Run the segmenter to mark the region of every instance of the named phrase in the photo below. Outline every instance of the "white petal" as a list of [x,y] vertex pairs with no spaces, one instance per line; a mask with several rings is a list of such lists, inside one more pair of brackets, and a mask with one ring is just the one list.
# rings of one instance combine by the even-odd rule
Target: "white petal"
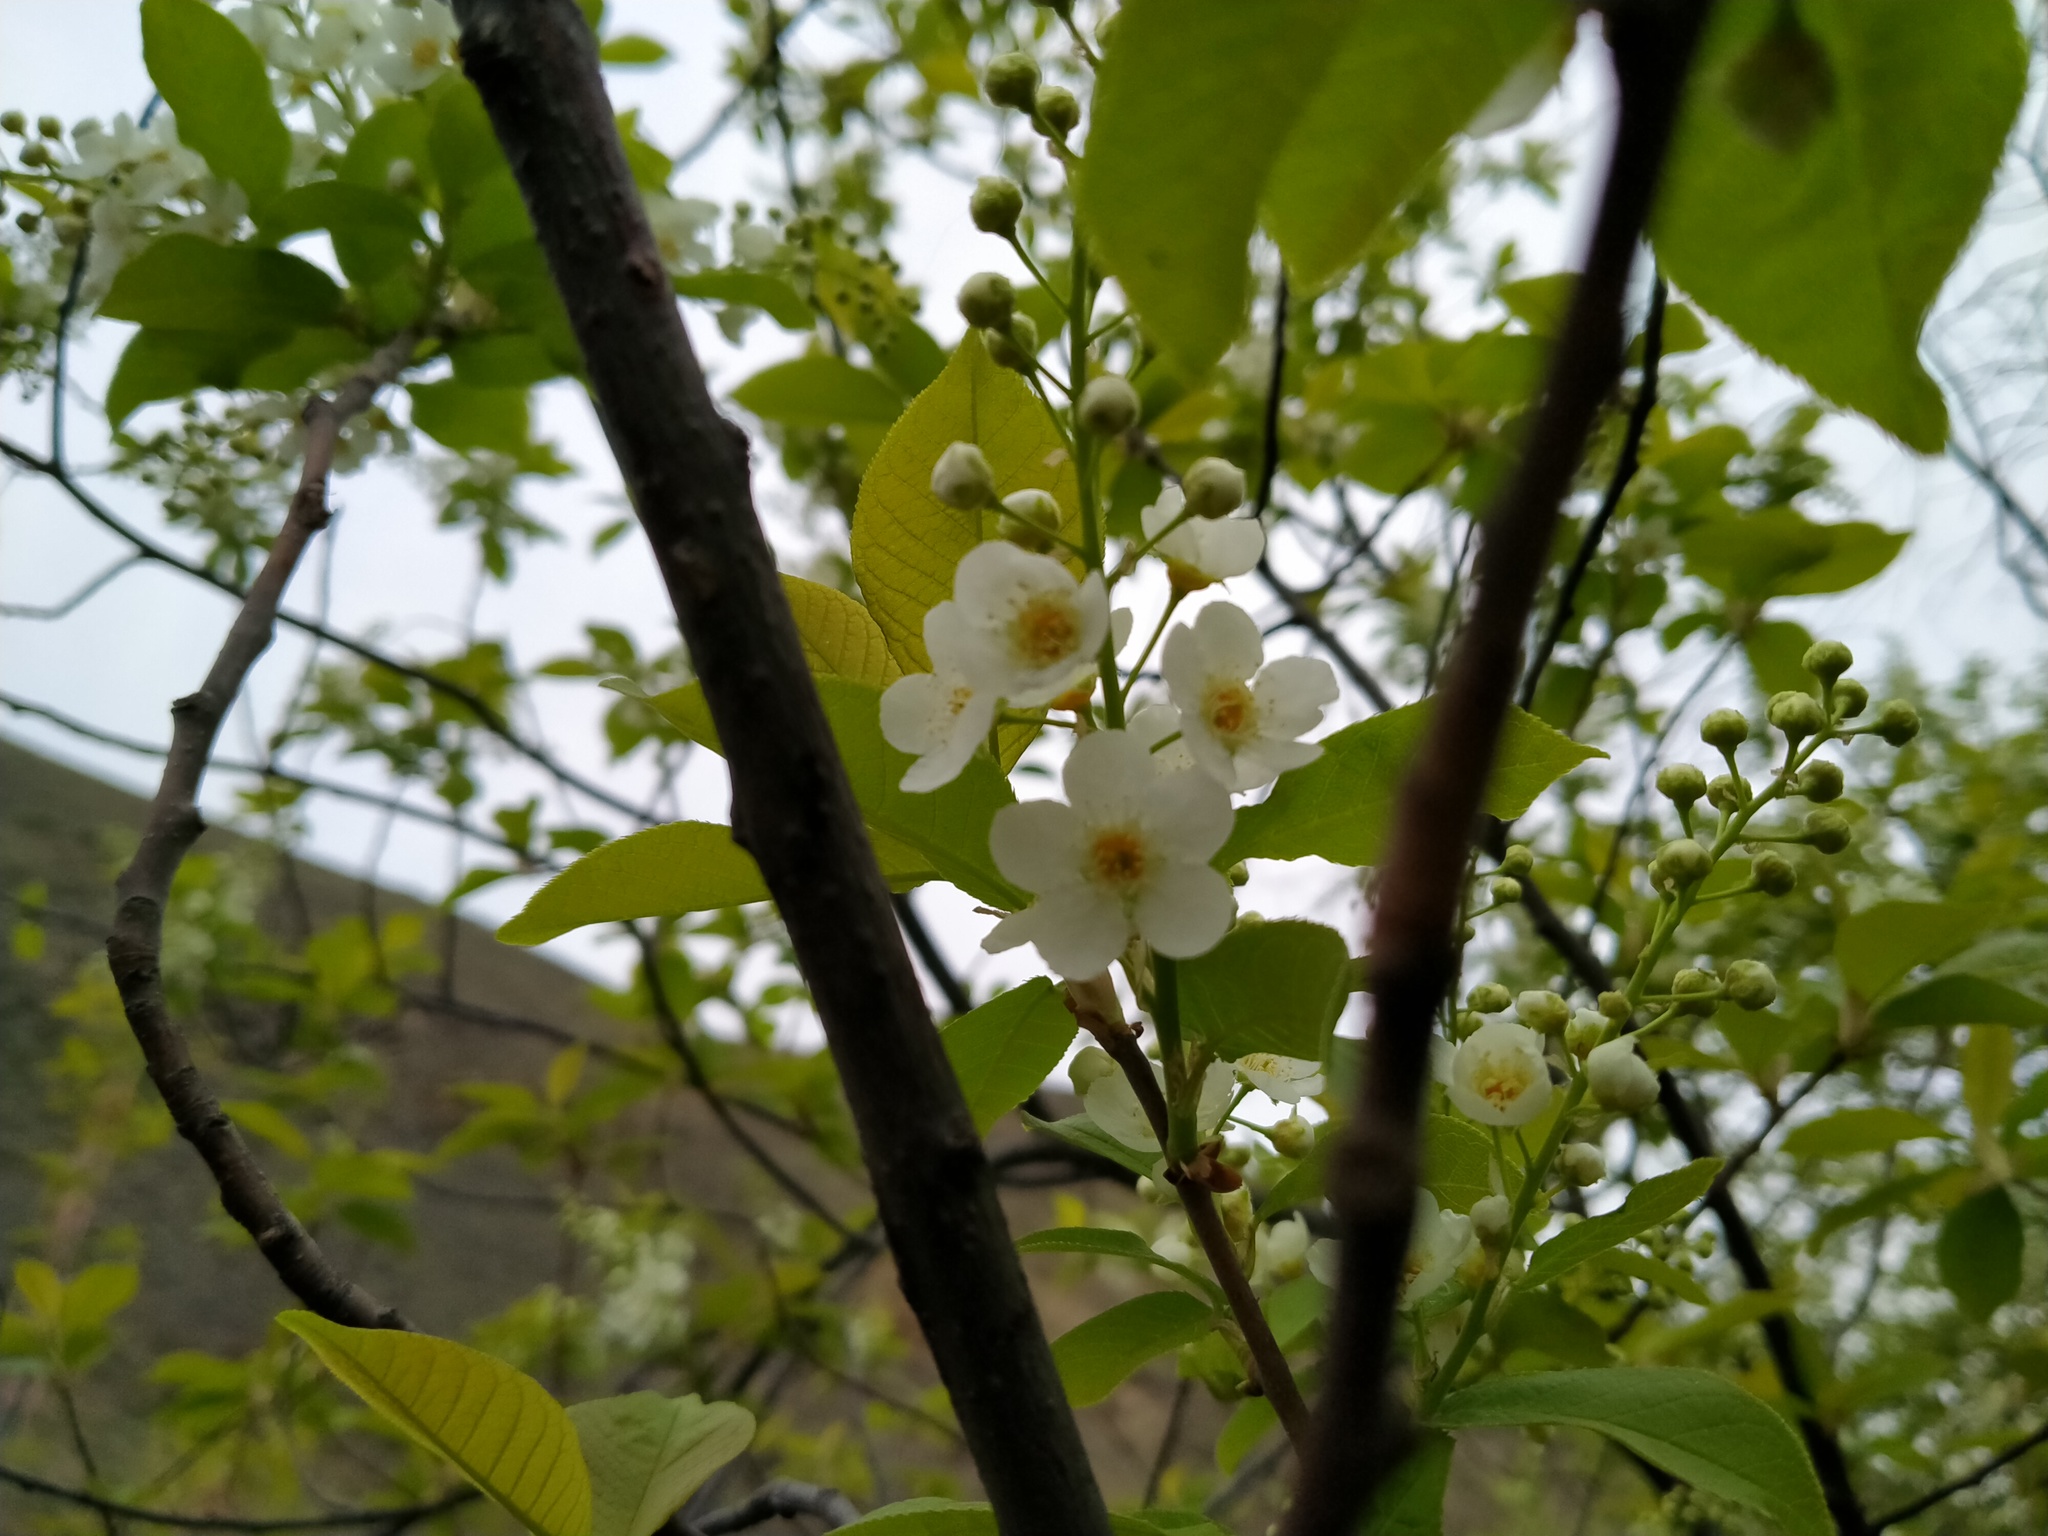
[[1184,732],[1182,742],[1195,766],[1206,779],[1229,792],[1256,787],[1263,780],[1255,779],[1248,783],[1239,783],[1240,773],[1232,753],[1204,724],[1198,711],[1191,714],[1195,724]]
[[1151,791],[1154,776],[1147,747],[1124,730],[1101,730],[1083,737],[1070,753],[1063,770],[1063,782],[1070,801],[1086,825],[1093,827],[1118,824],[1138,818]]
[[1218,1126],[1236,1094],[1237,1086],[1236,1075],[1227,1063],[1214,1062],[1206,1069],[1198,1098],[1196,1117],[1198,1131],[1206,1135]]
[[998,869],[1008,881],[1034,894],[1063,890],[1080,883],[1085,836],[1082,818],[1069,806],[1053,800],[1036,800],[1004,806],[996,811],[990,830],[990,850]]
[[1150,751],[1159,743],[1182,729],[1179,713],[1171,704],[1151,702],[1127,716],[1126,730],[1131,737],[1141,743]]
[[1160,532],[1181,516],[1185,509],[1185,495],[1178,486],[1168,485],[1163,488],[1158,499],[1140,512],[1140,522],[1146,540],[1155,540]]
[[948,691],[932,673],[913,673],[897,679],[884,691],[880,703],[880,726],[885,740],[898,750],[921,756],[944,743],[953,713],[946,707]]
[[1083,1100],[1083,1110],[1096,1126],[1125,1146],[1144,1152],[1158,1152],[1160,1143],[1134,1088],[1120,1069],[1091,1085]]
[[[1148,840],[1165,856],[1205,865],[1227,842],[1235,818],[1228,792],[1216,781],[1201,774],[1170,774],[1151,771],[1138,811]],[[1192,746],[1198,737],[1183,737]]]
[[1233,1064],[1237,1072],[1253,1087],[1278,1102],[1294,1103],[1322,1092],[1325,1085],[1320,1063],[1268,1053],[1250,1053]]
[[1003,614],[1032,593],[1047,588],[1072,588],[1073,578],[1059,562],[1047,556],[1028,552],[1001,539],[980,543],[962,557],[955,571],[954,586],[955,598],[971,618],[978,622],[990,615]]
[[1341,1245],[1336,1239],[1317,1239],[1308,1246],[1307,1263],[1311,1274],[1324,1285],[1333,1288],[1337,1287],[1341,1254]]
[[1328,663],[1319,658],[1281,657],[1264,666],[1252,688],[1259,707],[1262,732],[1287,737],[1297,736],[1321,722],[1324,709],[1340,697],[1335,675]]
[[1208,671],[1205,649],[1187,624],[1176,624],[1169,630],[1160,653],[1160,669],[1176,707],[1184,711],[1197,711]]
[[1260,523],[1250,518],[1228,518],[1207,523],[1204,528],[1203,547],[1200,568],[1209,575],[1222,580],[1246,574],[1255,567],[1265,547],[1265,535]]
[[1120,653],[1128,642],[1133,629],[1134,621],[1132,610],[1125,608],[1113,609],[1110,616],[1110,635],[1114,652]]
[[1241,608],[1229,602],[1214,602],[1200,611],[1195,620],[1195,632],[1209,659],[1209,675],[1248,680],[1257,672],[1263,659],[1263,640],[1256,622]]
[[1031,907],[1005,920],[1006,924],[1019,923],[1046,963],[1064,978],[1083,979],[1099,975],[1122,953],[1130,938],[1130,924],[1118,900],[1090,885],[1076,885],[1050,892]]
[[983,744],[994,719],[996,700],[986,693],[973,693],[959,709],[949,711],[950,723],[945,738],[924,755],[906,772],[898,787],[908,793],[926,793],[940,788],[956,779]]
[[1138,933],[1159,952],[1173,958],[1193,958],[1213,948],[1229,930],[1235,915],[1235,898],[1227,878],[1207,865],[1176,861],[1167,867],[1136,901],[1133,914]]
[[1322,748],[1316,744],[1259,738],[1245,745],[1236,755],[1234,773],[1229,783],[1232,790],[1242,792],[1257,788],[1272,781],[1281,773],[1314,762],[1321,754]]
[[923,625],[924,644],[935,674],[961,670],[958,659],[969,626],[957,601],[946,599],[927,610]]

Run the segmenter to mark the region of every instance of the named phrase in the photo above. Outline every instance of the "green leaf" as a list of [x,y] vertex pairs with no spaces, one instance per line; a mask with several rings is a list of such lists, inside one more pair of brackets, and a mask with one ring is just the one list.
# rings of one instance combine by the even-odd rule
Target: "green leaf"
[[681,275],[674,279],[674,289],[682,297],[760,309],[786,330],[801,332],[814,330],[818,315],[787,281],[771,274],[739,268],[728,268]]
[[509,170],[478,93],[468,80],[452,72],[436,81],[427,93],[430,117],[425,146],[447,224],[457,225],[468,202],[486,181]]
[[780,579],[791,608],[809,669],[816,675],[839,677],[882,690],[903,674],[871,613],[860,601],[833,588],[785,574]]
[[275,1106],[262,1100],[223,1100],[221,1107],[240,1130],[262,1138],[290,1157],[303,1160],[312,1157],[312,1146],[303,1132],[286,1114]]
[[1945,1216],[1935,1249],[1941,1278],[1966,1316],[1980,1323],[1988,1321],[1998,1308],[2017,1294],[2021,1281],[2024,1235],[2017,1207],[2003,1185],[1995,1185],[1962,1201]]
[[2048,1005],[2033,997],[1987,978],[1960,974],[1940,975],[1891,997],[1874,1011],[1873,1022],[1882,1029],[1935,1025],[1998,1024],[2027,1028],[2048,1025]]
[[1760,143],[1738,118],[1723,84],[1736,61],[1762,38],[1779,13],[1775,0],[1739,0],[1718,6],[1679,128],[1652,229],[1658,258],[1675,283],[1753,348],[1802,376],[1826,397],[1861,412],[1921,452],[1938,452],[1947,433],[1941,393],[1916,358],[1920,326],[1954,258],[1976,221],[2025,89],[2026,57],[2009,0],[1959,0],[1940,6],[1813,0],[1799,6],[1798,18],[1824,50],[1833,76],[1833,107],[1804,144],[1788,154]]
[[1432,1421],[1444,1429],[1490,1426],[1565,1425],[1595,1430],[1701,1491],[1759,1510],[1791,1536],[1832,1536],[1834,1529],[1820,1486],[1796,1432],[1777,1413],[1729,1381],[1699,1370],[1632,1367],[1550,1372],[1532,1376],[1494,1378],[1451,1394]]
[[453,379],[407,386],[412,405],[412,424],[437,442],[457,452],[484,450],[523,460],[532,450],[528,392],[522,388],[478,388]]
[[1233,1474],[1256,1446],[1278,1427],[1278,1417],[1268,1398],[1262,1396],[1240,1400],[1216,1440],[1215,1457],[1218,1469],[1227,1476]]
[[200,0],[142,0],[141,17],[144,57],[151,80],[176,117],[179,140],[200,154],[220,179],[239,183],[257,208],[284,186],[292,151],[291,135],[272,100],[268,73],[258,49],[230,20]]
[[1451,1437],[1435,1430],[1423,1430],[1417,1435],[1407,1457],[1385,1478],[1357,1532],[1357,1536],[1441,1536],[1443,1507],[1455,1442]]
[[1486,1134],[1468,1122],[1449,1115],[1430,1114],[1425,1123],[1425,1184],[1443,1208],[1464,1214],[1479,1200],[1492,1194],[1492,1142]]
[[352,283],[374,284],[406,263],[422,233],[418,215],[407,201],[389,192],[337,178],[302,184],[280,194],[264,207],[258,229],[263,239],[277,244],[299,233],[319,229],[329,230],[338,260]]
[[1675,1171],[1646,1180],[1634,1187],[1618,1209],[1580,1222],[1536,1248],[1521,1284],[1533,1288],[1560,1278],[1589,1258],[1664,1223],[1705,1194],[1724,1162],[1719,1158],[1701,1158]]
[[[1322,741],[1323,753],[1315,762],[1281,775],[1265,802],[1239,810],[1230,840],[1216,859],[1220,867],[1244,858],[1291,859],[1316,855],[1347,866],[1377,863],[1391,824],[1396,794],[1408,763],[1420,745],[1432,705],[1425,701],[1387,712],[1339,730]],[[1483,809],[1506,821],[1520,816],[1546,788],[1578,764],[1607,754],[1572,740],[1521,709],[1511,707],[1503,726]]]
[[1350,995],[1350,955],[1342,937],[1329,927],[1296,919],[1238,926],[1212,950],[1179,966],[1182,1027],[1206,1041],[1220,1059],[1231,1062],[1253,1052],[1263,1052],[1320,1062],[1326,1043]]
[[968,551],[994,533],[994,520],[987,512],[964,513],[945,506],[931,493],[930,476],[938,457],[956,440],[976,443],[988,459],[999,495],[1034,486],[1053,492],[1065,512],[1067,536],[1079,540],[1078,492],[1073,466],[1054,423],[1019,375],[992,362],[976,331],[969,331],[938,378],[905,409],[886,435],[862,477],[851,533],[852,563],[857,581],[895,656],[907,672],[931,669],[921,633],[926,610],[951,596],[955,567]]
[[1214,1306],[1220,1309],[1225,1303],[1222,1291],[1214,1280],[1189,1267],[1164,1258],[1156,1252],[1137,1233],[1116,1229],[1071,1226],[1048,1229],[1017,1239],[1015,1245],[1020,1253],[1065,1252],[1117,1258],[1165,1269],[1194,1283],[1210,1297]]
[[503,331],[463,337],[451,343],[447,349],[457,382],[475,389],[524,389],[556,377],[564,371],[542,339],[530,332]]
[[1189,373],[1203,372],[1241,328],[1247,295],[1247,245],[1263,200],[1273,234],[1306,287],[1351,259],[1439,151],[1558,18],[1549,7],[1508,0],[1362,0],[1275,0],[1249,7],[1217,0],[1129,0],[1096,82],[1087,155],[1075,189],[1079,208],[1102,262],[1120,281],[1146,328]]
[[1263,1220],[1291,1209],[1320,1203],[1324,1196],[1324,1183],[1332,1134],[1326,1131],[1306,1156],[1274,1183],[1258,1206],[1258,1215]]
[[623,34],[605,40],[599,51],[600,59],[604,64],[618,66],[646,66],[664,64],[672,57],[669,49],[656,39],[636,34]]
[[1034,1093],[1061,1061],[1078,1028],[1073,1014],[1065,1008],[1059,989],[1046,977],[1037,977],[948,1022],[941,1030],[942,1043],[959,1080],[979,1133],[986,1135],[995,1122]]
[[1951,1134],[1936,1122],[1914,1112],[1892,1105],[1845,1109],[1798,1126],[1785,1137],[1782,1150],[1794,1157],[1843,1157],[1869,1152],[1889,1151],[1901,1142],[1928,1137],[1948,1138]]
[[1626,1275],[1666,1289],[1681,1299],[1702,1307],[1710,1306],[1713,1299],[1691,1274],[1665,1262],[1628,1248],[1617,1247],[1598,1255],[1591,1261],[1595,1267]]
[[1935,902],[1883,901],[1849,915],[1838,924],[1834,944],[1835,957],[1844,981],[1866,1000],[1879,997],[1916,966],[1937,964],[1965,950],[1999,914],[1994,906]]
[[317,267],[289,254],[253,245],[221,245],[194,234],[172,232],[152,241],[120,269],[98,311],[102,316],[164,330],[226,332],[288,332],[299,327],[327,325],[337,317],[343,295],[331,278]]
[[1213,1309],[1188,1292],[1175,1290],[1144,1294],[1121,1303],[1077,1326],[1053,1342],[1052,1350],[1069,1403],[1078,1407],[1101,1402],[1129,1375],[1155,1357],[1198,1338],[1209,1329]]
[[1079,1114],[1056,1121],[1045,1121],[1022,1111],[1020,1118],[1029,1129],[1046,1133],[1072,1146],[1118,1164],[1134,1175],[1150,1176],[1163,1159],[1129,1147],[1104,1131],[1085,1114]]
[[[918,1498],[898,1502],[873,1511],[852,1525],[839,1528],[843,1531],[858,1531],[867,1536],[999,1536],[991,1505],[938,1498]],[[1223,1536],[1205,1521],[1191,1527],[1165,1527],[1153,1524],[1148,1518],[1126,1515],[1110,1515],[1110,1528],[1114,1536],[1161,1536],[1166,1529],[1184,1530],[1186,1536]]]
[[203,388],[231,389],[238,385],[247,366],[289,340],[284,332],[231,332],[162,330],[143,328],[128,340],[107,390],[105,408],[109,425],[119,427],[141,404],[182,397]]
[[1516,1291],[1490,1328],[1498,1358],[1505,1363],[1518,1353],[1529,1352],[1569,1366],[1605,1366],[1612,1362],[1604,1328],[1586,1313],[1550,1291],[1525,1289]]
[[731,392],[733,401],[758,417],[795,427],[820,428],[834,424],[890,425],[902,414],[905,400],[896,386],[879,375],[827,354],[811,354],[776,364],[748,378]]
[[[360,362],[368,357],[371,349],[360,337],[340,327],[308,327],[295,332],[285,344],[251,359],[241,371],[239,387],[283,393],[294,392],[316,376],[345,363]],[[210,338],[214,333],[166,333]]]
[[384,103],[357,127],[342,158],[338,174],[343,180],[381,192],[391,190],[393,164],[402,161],[411,170],[413,185],[429,196],[436,190],[428,142],[431,120],[427,107],[417,98],[404,97]]
[[704,1403],[694,1394],[674,1400],[649,1391],[580,1403],[568,1409],[591,1479],[592,1505],[590,1536],[653,1536],[712,1473],[745,1450],[755,1431],[755,1419],[746,1409],[729,1402]]
[[416,1333],[348,1328],[303,1311],[286,1311],[278,1323],[305,1341],[330,1371],[412,1440],[441,1456],[536,1536],[592,1536],[592,1490],[576,1431],[562,1407],[538,1382],[489,1355],[456,1343]]
[[1888,566],[1911,536],[1864,522],[1818,523],[1789,507],[1776,506],[1749,513],[1722,511],[1693,522],[1681,537],[1688,572],[1734,598],[1753,603],[1773,597],[1826,594],[1846,590],[1873,578]]

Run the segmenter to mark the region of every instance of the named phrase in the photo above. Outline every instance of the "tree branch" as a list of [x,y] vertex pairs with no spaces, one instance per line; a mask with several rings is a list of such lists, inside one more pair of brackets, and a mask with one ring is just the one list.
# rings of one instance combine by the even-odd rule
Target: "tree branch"
[[53,1483],[26,1472],[0,1465],[0,1480],[24,1491],[90,1509],[104,1516],[177,1529],[250,1533],[330,1530],[377,1525],[394,1532],[469,1504],[482,1496],[476,1488],[466,1486],[432,1502],[391,1508],[342,1511],[319,1516],[266,1518],[222,1516],[180,1515],[119,1502]]
[[1435,1014],[1455,971],[1453,936],[1470,839],[1517,672],[1524,631],[1558,517],[1596,413],[1621,371],[1623,298],[1709,0],[1610,6],[1606,28],[1620,91],[1620,120],[1588,252],[1521,461],[1488,517],[1474,572],[1475,601],[1453,649],[1420,752],[1404,778],[1378,896],[1369,952],[1374,1008],[1357,1108],[1333,1150],[1329,1193],[1343,1230],[1343,1261],[1326,1358],[1326,1381],[1286,1529],[1290,1536],[1334,1536],[1349,1531],[1401,1451],[1407,1435],[1386,1379],[1420,1170],[1420,1120]]
[[859,1521],[861,1512],[839,1490],[788,1480],[778,1480],[768,1484],[737,1506],[705,1516],[693,1525],[673,1524],[686,1536],[724,1536],[776,1520],[808,1515],[822,1520],[829,1531]]
[[131,553],[91,578],[67,597],[55,603],[47,605],[0,603],[0,617],[42,622],[64,618],[119,576],[143,562],[142,555]]
[[1973,1472],[1939,1486],[1918,1498],[1873,1519],[1867,1528],[1871,1536],[1877,1536],[1886,1529],[1911,1519],[1955,1495],[1980,1484],[1997,1471],[2019,1459],[2048,1441],[2048,1423],[2044,1423],[2029,1434],[1989,1459]]
[[238,1131],[198,1072],[183,1036],[170,1016],[161,970],[164,917],[176,870],[205,827],[195,801],[218,730],[248,674],[274,635],[279,600],[310,540],[329,520],[325,489],[341,427],[409,362],[416,337],[407,331],[388,343],[331,400],[315,395],[304,409],[307,436],[303,467],[289,512],[200,690],[173,703],[173,741],[136,855],[117,882],[119,905],[106,953],[127,1019],[176,1127],[208,1164],[227,1212],[248,1231],[266,1260],[291,1292],[322,1317],[355,1327],[405,1327],[404,1320],[336,1270],[311,1236],[284,1205]]
[[852,1112],[905,1295],[918,1317],[1005,1536],[1106,1536],[1109,1522],[1001,1210],[984,1150],[928,1012],[751,501],[745,434],[718,414],[689,341],[618,137],[589,26],[574,0],[457,0],[463,67],[477,86],[522,193],[584,356],[597,411],[667,588],[731,767],[733,835],[759,864],[805,974]]

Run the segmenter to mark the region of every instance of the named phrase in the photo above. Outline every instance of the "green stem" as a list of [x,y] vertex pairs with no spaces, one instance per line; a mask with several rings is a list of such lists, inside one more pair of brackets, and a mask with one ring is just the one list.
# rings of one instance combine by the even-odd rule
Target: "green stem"
[[1185,594],[1175,589],[1154,630],[1131,669],[1134,677],[1143,671],[1146,664],[1163,635],[1174,612]]
[[1008,242],[1041,287],[1061,310],[1063,314],[1072,315],[1067,302],[1061,298],[1046,275],[1040,268],[1021,241],[1012,233],[1008,238]]
[[[1078,399],[1088,380],[1088,333],[1091,316],[1091,291],[1085,247],[1078,219],[1074,226],[1070,263],[1072,284],[1069,305],[1069,399]],[[1096,442],[1088,432],[1078,430],[1071,436],[1081,508],[1084,557],[1089,568],[1099,574],[1104,568],[1104,537],[1096,476]],[[1116,660],[1113,627],[1105,634],[1097,662],[1103,686],[1105,723],[1110,730],[1124,728],[1125,708]]]

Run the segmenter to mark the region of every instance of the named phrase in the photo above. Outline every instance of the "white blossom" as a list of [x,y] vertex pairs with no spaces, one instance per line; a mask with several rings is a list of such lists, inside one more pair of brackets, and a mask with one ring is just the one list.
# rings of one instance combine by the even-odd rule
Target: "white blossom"
[[1265,538],[1262,525],[1254,518],[1190,518],[1173,526],[1186,512],[1186,498],[1179,486],[1167,486],[1157,501],[1142,510],[1139,518],[1145,538],[1153,543],[1153,550],[1181,571],[1177,573],[1181,588],[1190,590],[1252,571],[1264,550]]
[[1250,1281],[1255,1290],[1264,1291],[1305,1273],[1311,1233],[1306,1222],[1298,1215],[1291,1215],[1268,1225],[1261,1231]]
[[933,672],[909,674],[893,682],[881,697],[880,720],[883,735],[891,745],[918,758],[902,778],[899,788],[911,793],[931,792],[955,779],[985,739],[994,722],[998,701],[991,692],[976,689],[959,666],[958,605],[946,600],[927,611],[924,626],[925,645],[933,661]]
[[388,4],[379,12],[374,29],[363,39],[356,58],[387,89],[403,95],[425,89],[454,63],[459,28],[449,7],[429,1],[416,7]]
[[1633,1115],[1657,1101],[1659,1089],[1657,1076],[1640,1055],[1632,1038],[1624,1036],[1594,1048],[1586,1059],[1587,1082],[1594,1099],[1604,1109]]
[[1414,1304],[1448,1283],[1479,1244],[1469,1216],[1438,1207],[1436,1199],[1426,1189],[1418,1192],[1418,1202],[1405,1269],[1403,1304]]
[[[1131,1082],[1120,1070],[1093,1078],[1082,1097],[1084,1113],[1099,1129],[1124,1145],[1140,1152],[1157,1153],[1161,1144]],[[1235,1079],[1228,1067],[1213,1062],[1205,1073],[1196,1108],[1197,1135],[1206,1138],[1220,1124],[1234,1095]],[[1166,1087],[1163,1066],[1155,1061],[1150,1064],[1163,1096]]]
[[1142,706],[1128,716],[1126,730],[1150,750],[1155,769],[1167,773],[1194,771],[1197,763],[1184,741],[1179,713],[1169,703],[1155,702]]
[[1250,1053],[1232,1063],[1235,1072],[1250,1086],[1277,1102],[1292,1104],[1321,1093],[1326,1085],[1320,1063],[1271,1053]]
[[962,671],[976,684],[1022,709],[1044,705],[1076,686],[1094,670],[1110,621],[1108,594],[1099,571],[1078,582],[1061,561],[1026,551],[999,539],[979,544],[961,559],[955,573],[954,595],[961,621],[957,654]]
[[693,269],[711,264],[715,258],[707,237],[719,217],[719,205],[700,198],[677,198],[654,191],[644,197],[646,213],[664,266],[670,270]]
[[1338,686],[1328,663],[1315,658],[1285,657],[1263,665],[1263,642],[1256,623],[1240,607],[1215,602],[1201,611],[1191,626],[1178,625],[1166,636],[1161,667],[1189,748],[1199,766],[1229,788],[1241,792],[1271,782],[1281,772],[1316,760],[1321,746],[1295,739],[1321,722],[1324,708],[1338,698]]
[[1501,1018],[1487,1022],[1457,1046],[1451,1064],[1448,1093],[1453,1105],[1472,1119],[1486,1125],[1520,1126],[1540,1115],[1550,1102],[1552,1087],[1543,1051],[1543,1037],[1522,1025]]

